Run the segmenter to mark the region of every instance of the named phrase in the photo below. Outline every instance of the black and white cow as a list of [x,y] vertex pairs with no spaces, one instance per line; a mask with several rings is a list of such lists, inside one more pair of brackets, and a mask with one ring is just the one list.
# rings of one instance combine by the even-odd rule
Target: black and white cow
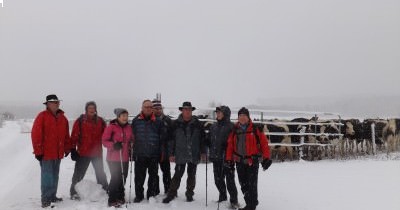
[[[372,131],[371,126],[373,122],[375,125],[375,142],[377,146],[378,149],[382,150],[385,142],[383,136],[383,131],[386,126],[387,126],[388,122],[387,120],[379,119],[365,119],[362,124],[363,131],[362,134],[362,138],[365,142],[366,150],[365,152],[370,155],[372,152],[373,147],[372,142]],[[361,152],[364,152],[364,145],[362,141],[361,144]]]
[[[269,133],[267,136],[271,143],[290,144],[292,143],[291,136],[287,135],[273,135],[273,133],[289,133],[289,128],[287,125],[265,124],[264,129],[265,132]],[[285,161],[286,157],[293,161],[293,147],[284,145],[278,145],[276,146],[271,146],[271,154],[273,157],[278,159],[282,161]],[[271,122],[276,122],[278,121],[268,121]],[[278,122],[283,122],[284,121],[280,121]]]
[[362,122],[358,119],[345,119],[347,120],[343,120],[339,121],[344,125],[342,126],[341,127],[341,132],[344,136],[343,135],[344,152],[347,154],[353,155],[357,153],[358,153],[358,149],[357,145],[359,145],[363,140],[362,136],[363,134],[363,126]]

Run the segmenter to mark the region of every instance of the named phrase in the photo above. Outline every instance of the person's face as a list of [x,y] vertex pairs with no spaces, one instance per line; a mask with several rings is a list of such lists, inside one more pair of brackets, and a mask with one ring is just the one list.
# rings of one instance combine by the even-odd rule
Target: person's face
[[154,113],[157,117],[161,116],[163,112],[162,107],[158,106],[157,107],[153,107],[153,111]]
[[117,119],[119,123],[123,125],[127,123],[128,123],[128,113],[123,113],[122,115],[121,113]]
[[86,112],[89,117],[92,117],[96,115],[96,107],[93,105],[89,105],[87,108]]
[[249,119],[247,115],[243,114],[241,114],[238,116],[238,120],[240,124],[245,125],[243,124],[248,124],[250,119]]
[[55,113],[55,112],[59,110],[60,102],[58,101],[50,101],[52,102],[47,102],[47,108],[51,111]]
[[142,109],[142,113],[146,116],[150,116],[153,112],[153,106],[152,102],[148,101],[147,100],[144,104],[143,102]]
[[191,119],[192,115],[192,109],[190,108],[183,108],[182,111],[182,117],[185,119]]
[[216,114],[217,120],[222,120],[224,116],[224,115],[222,111],[217,111]]

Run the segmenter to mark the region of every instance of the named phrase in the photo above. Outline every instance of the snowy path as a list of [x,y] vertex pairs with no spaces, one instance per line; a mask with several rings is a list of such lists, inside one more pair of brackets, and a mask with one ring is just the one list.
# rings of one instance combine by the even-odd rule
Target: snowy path
[[[260,204],[257,209],[286,210],[336,210],[340,209],[359,210],[374,210],[378,209],[393,210],[400,210],[400,160],[353,160],[346,161],[296,162],[273,164],[269,171],[265,172],[260,171],[259,186],[259,196]],[[16,122],[6,122],[4,127],[0,129],[0,209],[10,209],[21,210],[40,209],[40,176],[39,165],[33,156],[29,133],[21,133],[20,125]],[[62,161],[61,166],[58,195],[64,198],[63,202],[57,205],[55,209],[74,209],[78,210],[91,209],[113,209],[106,206],[107,197],[95,182],[94,170],[90,167],[84,180],[78,186],[78,190],[84,195],[81,202],[68,200],[70,182],[73,170],[73,162],[68,158]],[[184,202],[185,176],[182,182],[178,198],[174,201],[167,205],[161,203],[163,196],[159,196],[155,199],[128,206],[128,209],[150,209],[154,210],[161,209],[189,209],[193,210],[208,209],[217,209],[216,201],[218,194],[213,183],[212,172],[212,165],[208,164],[208,192],[209,206],[205,208],[205,165],[203,164],[198,167],[197,184],[193,203]],[[243,196],[239,192],[239,202],[244,205]],[[220,209],[227,209],[225,203]],[[126,185],[128,194],[129,185]]]

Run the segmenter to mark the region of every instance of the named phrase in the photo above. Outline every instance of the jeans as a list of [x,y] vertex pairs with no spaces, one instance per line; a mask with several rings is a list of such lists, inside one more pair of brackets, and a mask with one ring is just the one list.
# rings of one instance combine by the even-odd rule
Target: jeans
[[43,160],[40,162],[41,170],[41,199],[42,203],[45,202],[49,202],[54,199],[56,198],[57,189],[58,189],[59,172],[61,160],[59,159],[57,160]]

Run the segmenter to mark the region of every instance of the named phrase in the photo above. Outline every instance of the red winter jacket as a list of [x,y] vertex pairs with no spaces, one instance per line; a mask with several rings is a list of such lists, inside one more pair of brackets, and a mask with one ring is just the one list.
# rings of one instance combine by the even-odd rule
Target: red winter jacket
[[78,153],[82,156],[89,157],[102,157],[102,135],[106,125],[104,121],[101,117],[96,116],[94,119],[90,119],[87,115],[81,115],[75,122],[72,129],[71,138],[72,148],[77,149]]
[[55,116],[50,110],[45,110],[38,114],[38,115],[35,119],[32,129],[31,135],[33,148],[33,153],[36,155],[44,155],[42,160],[52,160],[61,159],[64,157],[64,153],[69,152],[71,148],[68,120],[64,115],[63,110],[59,110]]
[[[250,120],[246,133],[246,155],[248,160],[248,164],[251,165],[253,164],[253,160],[252,160],[251,156],[260,155],[261,155],[263,159],[267,159],[266,158],[270,159],[270,150],[269,150],[267,137],[261,132],[257,129],[255,129],[256,135],[260,136],[259,137],[259,147],[257,144],[257,139],[253,131],[253,124]],[[236,152],[237,150],[237,138],[236,131],[241,128],[239,128],[239,123],[237,123],[229,136],[226,154],[226,160],[229,161],[233,160],[237,162],[239,162],[241,157],[238,156]]]

